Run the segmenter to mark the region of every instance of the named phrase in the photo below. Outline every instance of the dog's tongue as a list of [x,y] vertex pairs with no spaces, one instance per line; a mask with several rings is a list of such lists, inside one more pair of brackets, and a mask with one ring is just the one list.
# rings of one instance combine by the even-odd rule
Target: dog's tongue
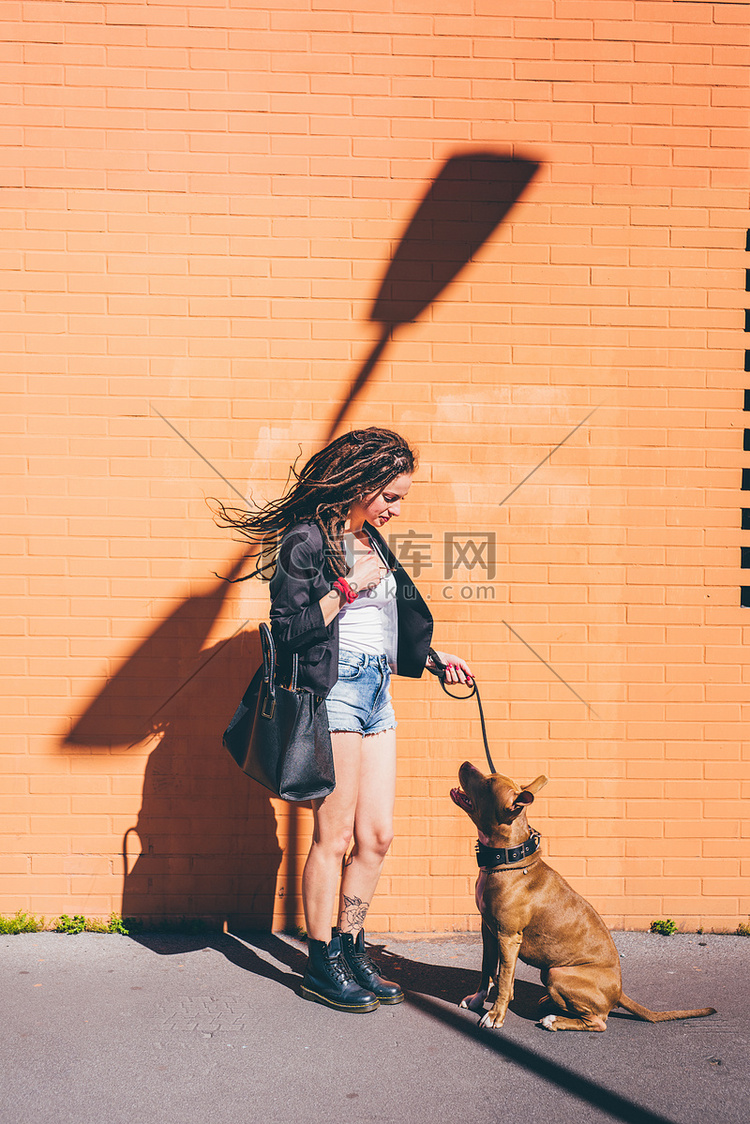
[[463,791],[459,788],[454,788],[450,790],[451,798],[455,804],[465,811],[473,810],[473,803]]

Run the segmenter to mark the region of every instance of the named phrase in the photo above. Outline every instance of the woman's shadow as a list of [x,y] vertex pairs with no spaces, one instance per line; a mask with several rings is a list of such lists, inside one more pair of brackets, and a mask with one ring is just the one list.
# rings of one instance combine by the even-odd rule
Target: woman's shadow
[[[159,955],[180,955],[212,947],[241,969],[297,992],[305,969],[307,957],[304,941],[266,932],[243,933],[236,931],[203,935],[163,934],[143,934],[136,938],[140,943]],[[368,948],[383,976],[398,983],[408,997],[424,996],[457,1007],[465,996],[473,994],[479,985],[480,970],[436,964],[417,960],[389,951],[386,945],[368,941]],[[509,1007],[517,1016],[529,1021],[538,1022],[547,993],[543,985],[516,978],[514,987],[515,995]]]
[[[221,735],[261,658],[257,633],[238,632],[226,641],[204,648],[230,586],[222,580],[206,593],[188,598],[133,651],[61,742],[67,753],[107,749],[113,754],[142,754],[149,738],[157,739],[145,767],[141,806],[136,822],[124,831],[122,917],[136,919],[144,929],[189,918],[212,930],[224,928],[271,930],[281,853],[277,837],[277,820],[267,792],[243,774],[221,744]],[[112,782],[125,793],[133,770],[127,768]]]
[[[203,594],[188,598],[132,652],[64,738],[62,748],[69,753],[107,750],[113,754],[142,753],[149,737],[157,740],[146,762],[140,811],[123,838],[124,876],[121,913],[124,919],[136,919],[135,939],[160,955],[180,955],[199,948],[213,947],[240,968],[296,991],[307,959],[304,944],[272,934],[281,856],[275,814],[266,791],[243,774],[221,744],[221,735],[261,658],[258,633],[240,630],[223,643],[205,646],[230,587],[222,580]],[[476,990],[480,971],[427,963],[389,952],[386,945],[371,946],[384,975],[399,982],[405,992],[455,1004]],[[512,1010],[526,1018],[537,1018],[542,987],[518,980]],[[130,768],[114,778],[127,786]],[[294,818],[287,825],[293,851]],[[294,902],[289,895],[285,921]]]

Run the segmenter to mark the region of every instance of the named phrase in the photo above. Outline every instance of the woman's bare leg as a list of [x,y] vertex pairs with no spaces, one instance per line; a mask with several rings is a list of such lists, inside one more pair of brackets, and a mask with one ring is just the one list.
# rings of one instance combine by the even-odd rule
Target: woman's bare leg
[[340,731],[331,734],[336,779],[336,787],[330,795],[321,800],[313,801],[314,828],[312,845],[304,868],[302,880],[302,895],[307,933],[310,938],[328,943],[331,938],[331,928],[334,910],[338,897],[342,862],[351,841],[360,783],[361,747],[363,739],[360,734]]
[[353,824],[354,846],[345,866],[341,886],[338,927],[342,931],[356,935],[364,925],[365,917],[377,887],[386,855],[393,838],[393,818],[396,782],[396,729],[392,729],[361,738],[359,781]]

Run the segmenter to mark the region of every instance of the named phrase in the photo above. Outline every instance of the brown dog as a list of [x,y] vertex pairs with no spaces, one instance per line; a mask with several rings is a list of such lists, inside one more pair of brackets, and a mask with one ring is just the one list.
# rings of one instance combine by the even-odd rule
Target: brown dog
[[512,995],[517,958],[541,970],[541,978],[558,1013],[544,1016],[540,1024],[547,1030],[605,1031],[609,1011],[618,1006],[646,1021],[655,1022],[711,1015],[715,1009],[653,1012],[628,998],[622,991],[619,955],[607,927],[594,908],[541,859],[538,834],[527,826],[526,808],[549,779],[543,775],[523,787],[499,773],[486,776],[466,761],[459,770],[460,788],[451,790],[451,798],[473,821],[480,835],[477,847],[480,870],[476,886],[476,901],[482,917],[483,957],[479,991],[461,1001],[461,1007],[483,1011],[492,976],[497,980],[493,1006],[481,1017],[480,1026],[502,1027]]

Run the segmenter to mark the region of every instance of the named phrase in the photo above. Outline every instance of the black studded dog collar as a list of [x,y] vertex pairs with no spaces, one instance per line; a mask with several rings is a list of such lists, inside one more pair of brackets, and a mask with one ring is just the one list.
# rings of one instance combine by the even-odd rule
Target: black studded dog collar
[[528,839],[522,844],[515,847],[505,848],[491,848],[477,841],[476,846],[477,863],[480,868],[487,869],[492,869],[521,862],[537,852],[541,845],[540,833],[534,829],[530,829],[531,833]]

